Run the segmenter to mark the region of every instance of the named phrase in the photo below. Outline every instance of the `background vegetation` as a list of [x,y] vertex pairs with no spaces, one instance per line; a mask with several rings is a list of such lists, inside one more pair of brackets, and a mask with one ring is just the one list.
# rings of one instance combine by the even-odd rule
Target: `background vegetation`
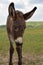
[[[23,43],[23,65],[43,65],[43,22],[27,22],[26,25],[27,26],[24,34],[23,41],[24,43]],[[11,45],[9,44],[8,36],[7,36],[6,26],[0,26],[0,63],[1,65],[7,65],[8,64],[8,60],[9,60],[9,46]],[[15,49],[14,57],[13,58],[15,58],[15,59],[13,59],[13,63],[14,63],[14,65],[15,65],[15,63],[17,64],[17,53],[16,53],[16,46],[14,42],[14,49]],[[7,60],[5,61],[5,60]],[[14,62],[16,62],[14,63]]]

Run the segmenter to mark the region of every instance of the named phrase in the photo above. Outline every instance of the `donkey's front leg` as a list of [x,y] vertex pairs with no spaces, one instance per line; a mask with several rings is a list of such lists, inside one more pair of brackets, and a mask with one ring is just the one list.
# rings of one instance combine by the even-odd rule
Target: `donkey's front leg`
[[14,65],[12,63],[12,59],[14,51],[13,44],[14,42],[12,36],[10,36],[9,40],[10,38],[10,56],[9,61],[9,65]]
[[16,42],[16,48],[18,55],[18,65],[22,65],[22,44],[20,44]]
[[12,58],[14,50],[12,43],[10,41],[10,54],[9,65],[13,65],[12,62]]

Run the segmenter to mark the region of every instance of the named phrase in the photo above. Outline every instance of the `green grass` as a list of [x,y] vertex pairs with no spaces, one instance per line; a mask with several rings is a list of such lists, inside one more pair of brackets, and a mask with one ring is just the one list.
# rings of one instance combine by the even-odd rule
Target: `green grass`
[[[24,39],[24,47],[25,49],[23,50],[30,53],[31,52],[38,54],[41,53],[43,53],[43,32],[42,34],[43,30],[42,28],[42,30],[38,29],[32,29],[32,30],[28,28],[25,30]],[[39,31],[40,31],[40,32],[39,33]]]
[[[43,53],[43,28],[39,27],[42,25],[43,25],[42,21],[41,23],[39,22],[40,23],[34,22],[33,23],[31,22],[32,23],[29,22],[25,24],[27,24],[27,27],[24,34],[23,41],[24,42],[23,47],[23,51],[28,53],[32,52],[38,54],[39,53]],[[2,52],[6,52],[8,50],[9,46],[9,42],[7,34],[6,27],[2,26],[4,27],[0,27],[0,51]],[[33,25],[35,27],[32,27]],[[29,27],[30,25],[31,27]],[[36,26],[37,26],[37,27],[36,28]],[[38,51],[39,51],[39,52],[38,53]]]
[[[43,26],[43,23],[39,23],[35,22],[32,23],[33,22],[29,23],[28,22],[27,27],[24,34],[24,47],[23,48],[25,49],[22,49],[26,52],[31,53],[39,54],[43,53],[43,27],[42,24]],[[33,25],[35,27],[32,28]],[[40,27],[41,26],[42,26],[42,28]],[[30,25],[31,27],[29,27]]]
[[[41,55],[43,54],[43,23],[42,22],[40,23],[41,22],[36,23],[38,22],[35,22],[31,23],[33,22],[30,22],[26,23],[27,27],[24,33],[23,40],[24,44],[23,42],[23,53],[28,54]],[[10,44],[9,43],[8,37],[7,34],[6,27],[0,27],[0,54],[5,55],[6,52],[8,52]],[[15,49],[15,45],[14,43],[14,47]],[[31,65],[33,64],[28,64]],[[37,65],[37,64],[36,63],[36,65]]]

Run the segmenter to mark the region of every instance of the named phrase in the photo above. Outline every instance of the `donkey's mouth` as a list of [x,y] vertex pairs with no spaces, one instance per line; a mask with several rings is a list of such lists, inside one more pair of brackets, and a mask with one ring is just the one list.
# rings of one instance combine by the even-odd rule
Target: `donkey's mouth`
[[15,39],[16,44],[22,44],[23,42],[22,37],[17,37],[19,38]]

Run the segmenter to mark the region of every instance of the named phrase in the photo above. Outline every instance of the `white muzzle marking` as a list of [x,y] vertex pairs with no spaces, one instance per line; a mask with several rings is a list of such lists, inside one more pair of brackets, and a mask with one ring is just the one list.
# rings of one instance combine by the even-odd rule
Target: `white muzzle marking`
[[20,43],[21,44],[23,42],[22,37],[19,37],[14,41]]

